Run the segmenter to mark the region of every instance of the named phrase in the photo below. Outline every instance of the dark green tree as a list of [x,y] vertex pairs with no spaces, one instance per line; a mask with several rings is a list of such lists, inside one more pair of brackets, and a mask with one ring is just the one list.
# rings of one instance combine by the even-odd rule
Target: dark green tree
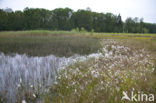
[[67,8],[63,9],[64,8],[59,8],[54,10],[53,9],[52,14],[53,27],[54,29],[63,30],[71,30],[72,28],[71,19],[71,15],[72,17],[73,11],[71,9]]
[[74,28],[78,28],[81,29],[82,27],[89,31],[92,29],[92,25],[93,21],[92,16],[92,12],[87,10],[78,10],[77,12],[73,13],[72,18],[71,17]]

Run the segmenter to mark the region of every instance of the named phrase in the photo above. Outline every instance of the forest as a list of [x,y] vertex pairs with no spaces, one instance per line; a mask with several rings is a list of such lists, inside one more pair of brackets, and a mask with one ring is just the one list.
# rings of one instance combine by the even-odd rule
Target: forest
[[76,31],[84,30],[93,32],[97,32],[126,33],[156,33],[156,24],[152,23],[147,23],[143,21],[143,18],[139,18],[135,17],[135,18],[128,17],[124,22],[120,14],[116,15],[111,13],[100,13],[91,11],[89,8],[85,10],[81,9],[75,11],[69,8],[58,8],[53,10],[49,10],[40,8],[30,8],[26,7],[23,11],[13,11],[13,10],[9,8],[5,9],[0,9],[0,31],[9,31],[28,30],[38,30],[42,29],[47,30],[63,30],[67,31],[72,30],[78,30]]

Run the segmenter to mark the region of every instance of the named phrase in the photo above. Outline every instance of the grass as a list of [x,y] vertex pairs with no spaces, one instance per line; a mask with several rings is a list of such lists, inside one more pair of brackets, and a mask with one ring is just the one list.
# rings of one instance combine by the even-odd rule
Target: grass
[[107,39],[114,39],[120,41],[122,41],[122,43],[130,45],[131,43],[131,46],[136,47],[145,48],[153,52],[156,52],[156,34],[141,34],[121,33],[92,33],[86,32],[66,31],[57,31],[39,30],[32,30],[28,31],[20,31],[0,32],[0,51],[6,53],[6,54],[15,53],[23,54],[24,53],[31,56],[45,56],[50,54],[54,54],[58,56],[70,56],[76,53],[79,54],[85,55],[90,53],[97,52],[100,47],[100,45],[99,40],[104,38]]
[[102,33],[98,34],[100,33],[96,33],[92,36],[99,38],[111,39],[116,40],[124,45],[139,49],[143,48],[155,54],[156,56],[155,52],[156,54],[156,34],[140,34],[124,33]]
[[44,56],[52,54],[59,56],[70,56],[74,54],[78,54],[85,55],[95,52],[97,52],[100,47],[100,44],[98,39],[94,37],[87,37],[80,35],[72,35],[67,32],[63,31],[58,32],[54,31],[53,32],[49,31],[22,31],[18,32],[1,32],[0,35],[0,51],[6,53],[6,54],[15,53],[23,54],[25,53],[30,56]]

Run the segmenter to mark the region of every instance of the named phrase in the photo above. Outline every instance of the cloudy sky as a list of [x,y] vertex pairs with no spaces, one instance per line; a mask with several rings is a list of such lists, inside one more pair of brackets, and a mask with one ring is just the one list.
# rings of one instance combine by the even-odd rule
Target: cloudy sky
[[4,8],[3,9],[7,7],[11,8],[14,10],[22,10],[26,7],[41,8],[45,8],[51,10],[61,7],[61,8],[68,7],[76,11],[76,10],[81,9],[86,9],[87,7],[91,8],[92,11],[100,12],[107,13],[105,12],[110,12],[114,14],[118,14],[120,13],[124,21],[127,17],[137,17],[141,18],[143,17],[145,22],[147,22],[156,23],[156,0],[0,0],[0,8]]

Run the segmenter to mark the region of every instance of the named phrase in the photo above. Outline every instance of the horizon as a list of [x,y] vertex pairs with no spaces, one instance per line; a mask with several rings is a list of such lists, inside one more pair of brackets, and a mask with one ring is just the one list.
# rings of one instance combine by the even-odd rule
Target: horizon
[[[47,0],[43,1],[31,0],[16,0],[13,2],[10,0],[0,0],[0,8],[3,9],[10,8],[14,11],[19,10],[23,11],[25,7],[32,8],[43,8],[49,10],[53,10],[57,8],[69,8],[75,11],[82,9],[87,10],[85,9],[89,7],[91,10],[92,11],[102,13],[112,13],[115,15],[121,14],[122,20],[124,21],[129,17],[133,18],[138,17],[139,19],[143,18],[144,22],[152,23],[156,23],[156,12],[154,11],[156,7],[154,5],[156,2],[155,0],[126,0],[128,1],[120,0],[116,1],[112,0],[108,1],[97,0],[96,2],[94,1],[84,0],[83,2],[82,0],[78,1],[70,0],[71,1],[63,0],[52,0],[54,1]],[[17,4],[18,2],[18,6]]]

